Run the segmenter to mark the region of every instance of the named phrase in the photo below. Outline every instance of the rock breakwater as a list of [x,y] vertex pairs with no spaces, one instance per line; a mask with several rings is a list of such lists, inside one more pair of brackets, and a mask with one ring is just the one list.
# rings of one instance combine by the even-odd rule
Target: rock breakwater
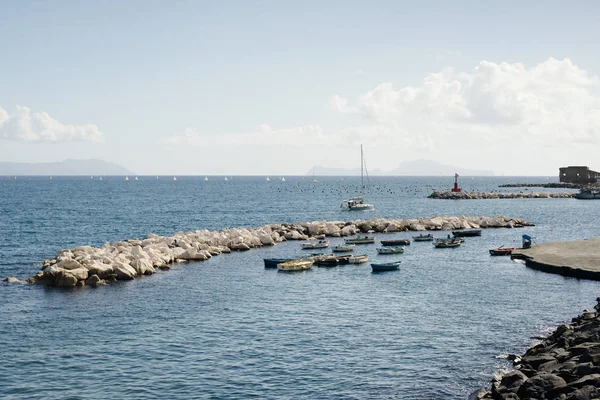
[[547,182],[545,183],[519,183],[503,184],[498,187],[508,187],[506,188],[515,187],[534,187],[551,188],[574,189],[579,189],[585,185],[573,183],[561,182]]
[[405,231],[448,230],[479,228],[513,228],[534,225],[521,219],[501,216],[493,217],[438,217],[415,219],[388,219],[376,218],[367,220],[298,222],[294,224],[270,224],[255,228],[231,228],[218,231],[198,230],[191,232],[179,232],[171,236],[159,236],[151,233],[146,239],[137,239],[107,243],[99,247],[85,246],[60,250],[54,258],[42,261],[42,270],[28,279],[28,283],[39,283],[57,287],[97,286],[119,280],[130,280],[143,275],[150,275],[160,270],[169,270],[172,264],[207,260],[220,254],[235,251],[244,251],[263,246],[271,246],[287,240],[307,240],[320,235],[331,237],[351,236],[360,233],[389,233]]
[[476,199],[513,199],[536,198],[573,198],[575,194],[573,193],[562,192],[552,193],[539,192],[517,193],[506,193],[484,192],[455,192],[447,191],[439,192],[435,191],[427,197],[433,199],[467,200]]
[[514,371],[493,377],[491,389],[480,389],[469,396],[469,400],[484,399],[509,399],[513,400],[526,399],[551,399],[572,400],[595,399],[600,398],[600,298],[596,298],[597,304],[594,308],[595,312],[585,312],[573,319],[571,324],[558,326],[555,331],[536,345],[532,347],[521,357],[515,356],[511,357],[516,368]]

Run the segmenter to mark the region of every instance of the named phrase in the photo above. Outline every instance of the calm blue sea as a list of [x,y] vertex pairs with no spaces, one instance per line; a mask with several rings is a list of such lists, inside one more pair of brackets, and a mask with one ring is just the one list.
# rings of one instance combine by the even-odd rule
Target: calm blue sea
[[[294,275],[263,269],[262,258],[298,254],[300,243],[288,242],[273,247],[219,256],[206,262],[177,266],[171,271],[95,289],[65,290],[26,285],[0,285],[0,399],[56,399],[191,399],[465,399],[472,390],[487,384],[493,371],[510,366],[497,355],[523,352],[539,336],[595,304],[600,284],[537,272],[502,257],[490,258],[488,248],[520,244],[520,235],[527,232],[539,242],[600,237],[600,202],[556,199],[446,201],[425,199],[433,189],[450,188],[453,178],[372,177],[368,199],[376,203],[376,211],[358,214],[339,211],[340,201],[356,193],[360,178],[326,177],[313,184],[308,177],[271,177],[270,183],[263,177],[209,177],[140,177],[137,181],[120,177],[53,177],[0,177],[0,278],[14,276],[24,279],[38,271],[42,262],[62,248],[185,231],[307,220],[345,220],[375,216],[398,218],[473,215],[522,217],[537,224],[533,228],[487,230],[456,249],[434,249],[430,243],[412,243],[401,256],[376,256],[375,244],[359,248],[376,260],[402,259],[400,271],[374,275],[366,265],[319,268]],[[461,177],[460,185],[466,190],[499,191],[498,184],[517,182],[545,182],[556,178]],[[388,237],[410,237],[412,233],[397,233]]]

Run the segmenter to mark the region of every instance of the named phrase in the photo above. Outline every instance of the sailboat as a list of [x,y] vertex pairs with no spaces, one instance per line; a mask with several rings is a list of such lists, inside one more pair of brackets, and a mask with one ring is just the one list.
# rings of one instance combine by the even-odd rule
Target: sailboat
[[364,179],[365,172],[367,175],[367,182],[368,180],[368,172],[366,172],[366,163],[365,163],[362,145],[361,146],[361,196],[353,197],[351,199],[343,201],[340,206],[342,210],[353,211],[359,211],[374,210],[374,204],[367,203],[366,204],[363,197],[365,188]]
[[208,181],[208,177],[206,176],[204,179],[204,181]]
[[317,183],[318,181],[319,180],[315,179],[315,167],[313,167],[313,176],[312,181],[313,183]]
[[103,178],[101,177],[98,179],[103,180]]
[[135,180],[137,181],[138,179],[137,175],[134,179]]
[[226,177],[223,179],[226,181],[228,181],[228,178]]
[[283,178],[282,176],[281,181],[284,182],[286,181],[284,176]]
[[175,181],[178,179],[175,177],[172,179]]
[[270,181],[270,178],[268,177],[267,176],[266,181]]
[[124,179],[127,181],[130,179],[127,177]]

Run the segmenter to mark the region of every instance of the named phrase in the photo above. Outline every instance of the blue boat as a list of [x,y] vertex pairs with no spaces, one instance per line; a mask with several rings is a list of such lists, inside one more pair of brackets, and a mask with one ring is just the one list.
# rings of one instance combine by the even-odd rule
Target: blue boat
[[395,262],[381,263],[371,263],[372,271],[375,272],[380,272],[387,271],[398,270],[401,261],[393,261]]

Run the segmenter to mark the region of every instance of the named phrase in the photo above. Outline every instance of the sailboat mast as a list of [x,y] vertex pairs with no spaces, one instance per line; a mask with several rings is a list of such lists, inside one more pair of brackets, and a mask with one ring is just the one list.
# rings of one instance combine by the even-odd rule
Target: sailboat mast
[[361,186],[364,191],[364,186],[363,165],[364,158],[363,157],[363,152],[362,143],[361,146]]

